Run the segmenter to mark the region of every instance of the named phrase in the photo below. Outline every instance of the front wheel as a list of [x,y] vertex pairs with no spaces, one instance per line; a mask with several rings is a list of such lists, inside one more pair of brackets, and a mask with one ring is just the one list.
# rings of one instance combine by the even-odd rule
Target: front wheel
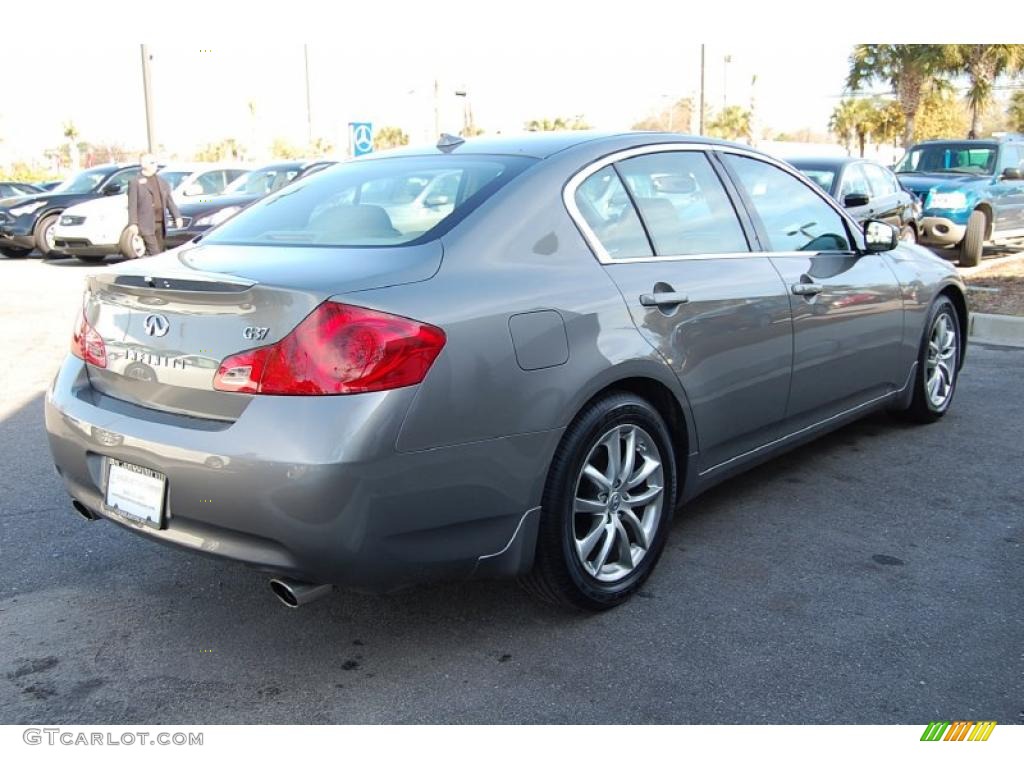
[[126,227],[121,236],[119,242],[119,250],[122,255],[129,259],[142,258],[146,253],[145,243],[143,239],[136,229],[130,227]]
[[649,578],[664,547],[676,499],[675,456],[670,435],[662,417],[648,401],[628,393],[612,393],[591,404],[569,426],[555,454],[544,491],[534,570],[521,581],[527,590],[548,602],[590,610],[606,610],[625,601]]
[[45,257],[52,255],[56,255],[55,235],[54,228],[58,221],[59,214],[52,214],[40,220],[35,229],[34,234],[36,249]]
[[919,353],[917,372],[914,379],[914,391],[911,405],[903,412],[909,419],[922,423],[935,422],[948,411],[955,393],[959,375],[962,345],[961,330],[956,308],[951,300],[944,295],[939,297],[930,309]]
[[25,249],[10,247],[0,247],[0,253],[7,258],[14,259],[26,258],[30,253],[30,249]]
[[987,219],[983,211],[975,210],[971,214],[968,220],[965,235],[960,245],[959,265],[963,267],[970,267],[977,266],[981,260],[985,235],[987,227]]

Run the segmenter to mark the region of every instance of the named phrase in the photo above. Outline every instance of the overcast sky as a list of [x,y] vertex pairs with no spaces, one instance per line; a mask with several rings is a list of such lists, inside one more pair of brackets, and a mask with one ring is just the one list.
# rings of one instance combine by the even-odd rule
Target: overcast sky
[[[700,43],[679,41],[670,31],[653,28],[635,46],[610,43],[616,25],[596,23],[586,42],[569,47],[538,36],[516,40],[448,40],[392,29],[384,40],[369,37],[343,46],[323,41],[309,44],[313,132],[338,144],[350,119],[403,127],[415,142],[429,140],[433,130],[433,81],[440,80],[441,128],[456,133],[462,125],[461,101],[453,91],[466,90],[478,125],[489,131],[519,131],[529,118],[581,115],[597,129],[624,129],[674,98],[695,94],[699,83]],[[171,151],[189,153],[205,143],[232,136],[245,145],[281,137],[304,145],[307,131],[303,43],[289,40],[241,44],[227,36],[225,42],[202,49],[197,45],[151,44],[157,140]],[[139,44],[113,43],[101,46],[69,43],[33,63],[34,78],[6,79],[0,110],[0,148],[5,156],[31,155],[62,143],[62,122],[73,119],[82,140],[139,147],[146,143]],[[760,124],[779,130],[826,128],[830,111],[841,94],[849,46],[831,44],[786,50],[740,42],[734,45],[706,45],[706,100],[716,110],[727,100],[748,107],[754,95]],[[36,86],[40,80],[56,83],[45,94]],[[250,117],[249,101],[255,104],[256,121]]]
[[[265,144],[277,136],[304,145],[307,133],[303,39],[309,39],[313,133],[340,145],[345,141],[347,121],[362,120],[405,128],[414,143],[433,139],[433,81],[441,81],[441,129],[456,133],[462,125],[461,104],[453,91],[467,90],[477,124],[488,131],[518,132],[529,118],[581,115],[598,129],[623,129],[674,99],[697,93],[700,41],[706,41],[706,96],[713,110],[727,101],[747,107],[756,98],[757,125],[779,131],[806,128],[823,132],[842,92],[852,44],[879,39],[891,19],[884,13],[881,25],[869,9],[817,0],[780,0],[774,3],[686,3],[661,0],[391,0],[311,3],[301,0],[261,5],[191,0],[151,8],[132,0],[116,0],[84,5],[78,0],[53,0],[45,12],[44,36],[19,35],[4,43],[6,63],[0,108],[0,162],[62,144],[62,122],[73,119],[83,140],[140,147],[146,144],[139,40],[151,40],[157,140],[173,152],[190,154],[206,143],[233,136],[244,145]],[[942,22],[945,7],[959,8],[955,0],[930,0],[933,12],[901,28],[901,35],[951,37],[957,30]],[[5,10],[5,28],[38,27],[39,9],[23,2]],[[1017,34],[1014,26],[988,29],[986,37]],[[248,102],[255,103],[256,120],[251,120]]]

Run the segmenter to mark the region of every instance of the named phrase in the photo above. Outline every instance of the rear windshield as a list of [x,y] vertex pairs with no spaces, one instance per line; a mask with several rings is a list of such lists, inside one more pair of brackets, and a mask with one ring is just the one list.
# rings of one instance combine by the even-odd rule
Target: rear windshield
[[384,246],[411,244],[439,236],[534,161],[530,158],[480,155],[458,156],[430,156],[381,158],[340,164],[310,176],[250,206],[206,236],[204,242],[239,245]]

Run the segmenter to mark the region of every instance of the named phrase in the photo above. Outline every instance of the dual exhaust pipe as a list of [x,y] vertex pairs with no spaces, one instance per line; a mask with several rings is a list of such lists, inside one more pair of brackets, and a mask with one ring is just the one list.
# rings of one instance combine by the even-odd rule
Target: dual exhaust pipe
[[[269,580],[270,587],[275,596],[286,606],[293,609],[312,602],[329,594],[333,591],[333,585],[327,584],[311,584],[284,577],[276,577]],[[101,517],[77,500],[73,500],[72,505],[82,518],[93,522]]]

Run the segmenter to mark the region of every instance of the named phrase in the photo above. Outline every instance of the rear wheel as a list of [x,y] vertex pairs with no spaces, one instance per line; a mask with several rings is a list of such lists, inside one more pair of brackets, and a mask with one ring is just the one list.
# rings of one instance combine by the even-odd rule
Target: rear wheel
[[939,297],[930,309],[919,353],[918,368],[914,381],[914,393],[910,406],[902,413],[909,418],[922,424],[936,421],[947,412],[954,396],[958,379],[962,346],[961,329],[956,308],[950,299],[944,295]]
[[649,577],[664,547],[675,503],[676,489],[675,461],[671,438],[663,419],[647,401],[628,393],[612,393],[589,405],[568,428],[555,455],[545,487],[534,570],[521,581],[528,591],[549,602],[590,610],[604,610],[625,602]]
[[144,257],[146,253],[144,241],[138,231],[134,230],[130,227],[126,227],[121,236],[119,242],[119,251],[127,258],[131,259]]
[[0,254],[8,258],[12,259],[25,258],[31,253],[31,249],[25,249],[10,247],[2,247],[0,250]]
[[44,257],[57,254],[54,234],[54,228],[59,218],[59,214],[51,214],[41,219],[37,224],[34,233],[36,248]]
[[975,210],[971,214],[968,221],[965,235],[960,245],[959,266],[970,267],[977,266],[980,262],[982,255],[983,245],[987,227],[987,218],[983,211]]

